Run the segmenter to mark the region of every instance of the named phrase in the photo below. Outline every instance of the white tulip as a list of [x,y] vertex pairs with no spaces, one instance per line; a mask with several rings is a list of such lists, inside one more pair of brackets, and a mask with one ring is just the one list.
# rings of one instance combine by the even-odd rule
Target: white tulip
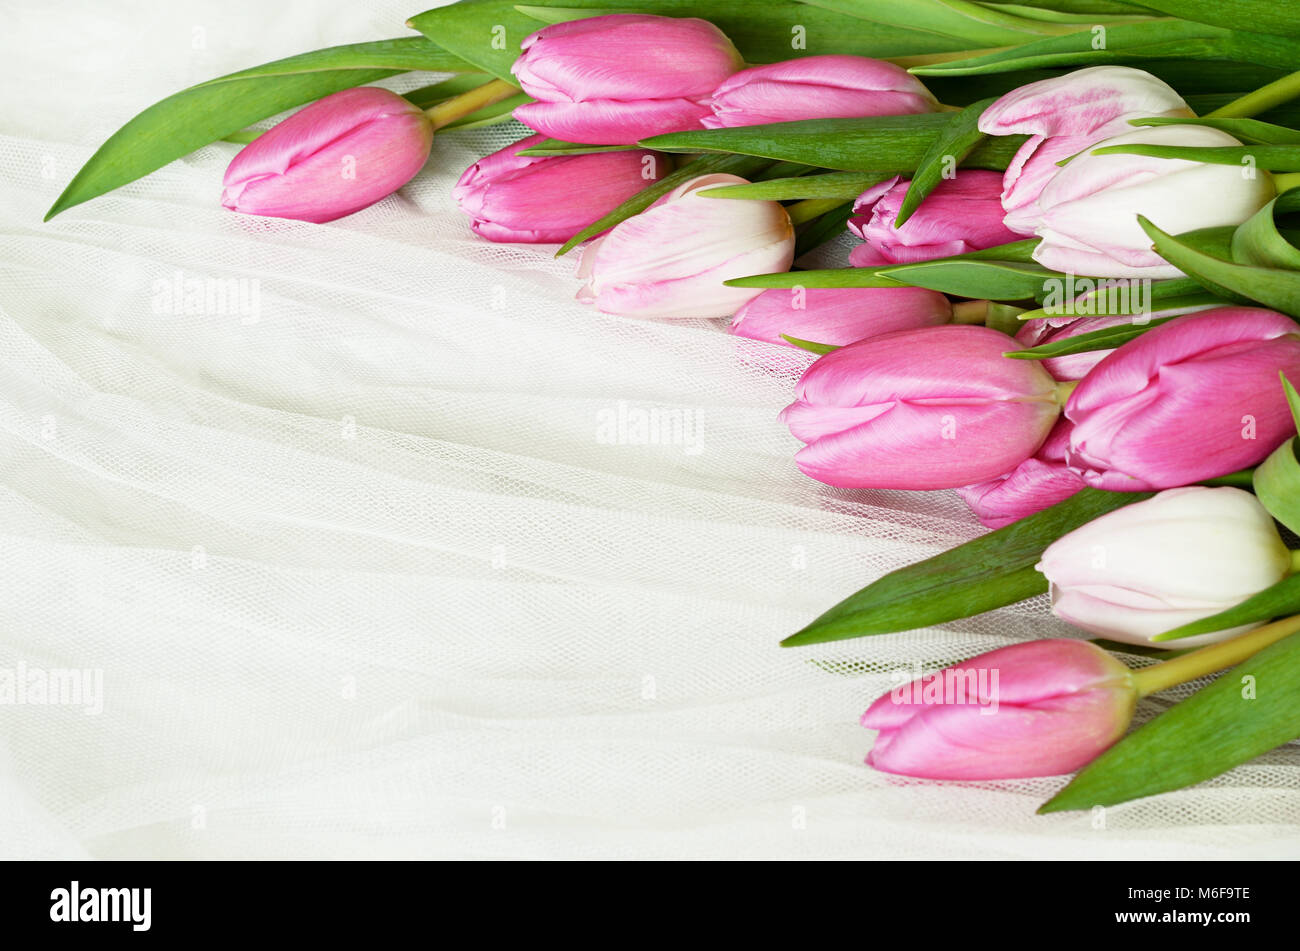
[[[1035,232],[1043,239],[1033,256],[1039,263],[1056,270],[1102,277],[1176,277],[1182,273],[1151,250],[1152,241],[1137,222],[1140,214],[1167,233],[1175,234],[1209,227],[1241,224],[1277,194],[1270,174],[1252,166],[1224,165],[1123,154],[1093,155],[1090,150],[1071,159],[1043,189],[1038,198],[1041,220]],[[1204,147],[1241,146],[1239,141],[1223,131],[1195,125],[1169,125],[1141,129],[1098,142],[1093,148],[1129,144]]]
[[[1113,511],[1067,534],[1048,547],[1036,567],[1050,582],[1053,614],[1090,632],[1126,643],[1147,644],[1153,636],[1229,608],[1281,580],[1291,570],[1291,558],[1268,512],[1250,493],[1236,488],[1194,486],[1163,491],[1150,499]],[[1258,625],[1250,625],[1156,644],[1170,649],[1191,647],[1220,640]]]

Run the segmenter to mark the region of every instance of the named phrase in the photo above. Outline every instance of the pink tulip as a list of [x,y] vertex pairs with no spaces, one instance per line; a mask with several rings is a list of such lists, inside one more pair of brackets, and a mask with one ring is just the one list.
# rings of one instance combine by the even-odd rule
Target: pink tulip
[[782,335],[803,340],[840,346],[893,331],[948,323],[953,317],[952,305],[944,295],[921,288],[900,287],[896,288],[818,288],[770,289],[762,292],[737,311],[730,326],[731,334],[792,347]]
[[1002,202],[1008,227],[1023,234],[1034,233],[1042,221],[1036,200],[1045,185],[1061,168],[1056,164],[1111,136],[1133,131],[1130,119],[1148,117],[1190,117],[1195,115],[1177,93],[1164,82],[1142,70],[1124,66],[1097,66],[1074,71],[1065,75],[1031,83],[1007,93],[985,110],[979,121],[979,130],[991,135],[1029,135],[1006,170],[1003,180]]
[[222,206],[242,213],[323,223],[359,211],[397,190],[414,176],[427,161],[433,138],[433,123],[418,107],[390,91],[373,87],[358,87],[331,94],[296,112],[243,148],[225,171]]
[[1009,336],[978,325],[949,325],[898,331],[845,346],[818,359],[798,381],[795,400],[781,415],[795,436],[807,444],[795,457],[802,472],[829,485],[852,488],[937,489],[965,486],[1002,476],[1033,455],[1045,440],[1058,415],[1055,381],[1034,361],[1008,359],[1002,354],[1016,345]]
[[514,117],[534,130],[560,140],[594,144],[631,144],[653,135],[699,127],[700,120],[711,113],[707,99],[719,84],[743,65],[743,59],[726,36],[706,20],[634,14],[612,14],[550,25],[526,37],[512,70],[524,91],[537,101],[515,108]]
[[694,178],[665,195],[649,209],[618,224],[607,235],[586,245],[577,275],[587,281],[577,299],[594,304],[601,312],[651,318],[697,317],[712,318],[729,316],[761,291],[757,289],[726,287],[724,281],[743,276],[788,270],[793,260],[794,230],[788,214],[778,202],[703,198],[697,191],[726,184],[746,184],[745,180],[733,175],[713,174]]
[[711,101],[712,113],[701,120],[705,128],[721,128],[820,118],[841,118],[911,114],[935,111],[939,107],[931,92],[906,70],[885,61],[850,55],[822,55],[747,68],[729,77],[714,91]]
[[1059,775],[1081,768],[1121,738],[1131,721],[1139,694],[1129,669],[1098,647],[1085,641],[1050,639],[1017,644],[995,650],[897,688],[875,701],[862,717],[862,726],[879,731],[866,763],[879,771],[909,776],[945,780],[987,780]]
[[961,170],[955,178],[942,180],[900,229],[894,225],[910,182],[896,177],[877,184],[859,196],[854,205],[855,216],[849,219],[848,229],[866,242],[851,253],[850,264],[861,267],[885,264],[903,264],[935,259],[996,246],[1017,240],[1022,237],[1005,228],[999,196],[1001,177],[995,172],[980,170]]
[[1071,425],[1068,420],[1061,419],[1052,430],[1047,440],[1034,456],[1026,460],[1006,475],[989,481],[956,489],[984,527],[996,529],[1057,504],[1071,497],[1087,485],[1082,478],[1067,466],[1065,456]]
[[1095,488],[1137,491],[1175,487],[1223,475],[1258,463],[1295,431],[1278,375],[1280,370],[1292,379],[1300,379],[1300,326],[1281,314],[1256,308],[1224,307],[1184,316],[1158,326],[1116,349],[1089,372],[1067,401],[1065,414],[1073,423],[1067,460]]
[[664,175],[665,158],[658,153],[640,150],[553,157],[529,157],[516,154],[547,139],[541,134],[525,139],[488,156],[469,167],[452,190],[453,197],[472,221],[471,228],[480,236],[496,242],[545,243],[564,242]]

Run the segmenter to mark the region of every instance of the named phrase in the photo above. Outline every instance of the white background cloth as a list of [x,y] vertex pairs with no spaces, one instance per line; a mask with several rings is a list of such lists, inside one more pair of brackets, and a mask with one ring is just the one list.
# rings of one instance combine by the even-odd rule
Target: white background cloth
[[[238,146],[217,144],[43,225],[39,218],[95,146],[140,109],[184,85],[323,45],[398,36],[419,2],[212,0],[94,3],[10,0],[0,41],[7,74],[0,124],[0,668],[102,670],[103,713],[39,704],[0,706],[0,852],[9,857],[471,856],[822,857],[1205,857],[1297,855],[1300,749],[1292,744],[1200,787],[1092,814],[1033,815],[1064,779],[949,784],[890,778],[862,765],[872,737],[856,720],[898,668],[940,665],[1019,640],[1067,632],[1040,600],[941,628],[793,651],[776,642],[876,576],[973,536],[979,527],[954,495],[836,491],[801,477],[791,461],[797,444],[776,418],[807,357],[728,337],[720,321],[645,322],[600,315],[573,301],[575,259],[477,240],[449,199],[450,184],[473,159],[523,135],[518,126],[439,136],[426,171],[398,194],[353,217],[323,226],[238,216],[219,207],[220,178]],[[243,279],[257,306],[189,312],[164,291],[181,280]],[[689,437],[641,445],[606,424],[653,410],[676,415]],[[404,90],[431,79],[414,75],[388,84]],[[1143,717],[1171,701],[1144,702]]]

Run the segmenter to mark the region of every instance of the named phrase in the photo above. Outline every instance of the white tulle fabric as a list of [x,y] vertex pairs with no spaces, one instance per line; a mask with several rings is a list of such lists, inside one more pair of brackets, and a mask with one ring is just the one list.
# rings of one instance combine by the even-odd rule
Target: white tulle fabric
[[[602,316],[574,302],[573,258],[554,261],[551,248],[495,246],[474,238],[448,193],[472,159],[524,135],[515,125],[438,137],[428,169],[399,194],[356,216],[323,226],[237,216],[218,206],[222,171],[238,147],[219,143],[44,225],[39,218],[94,147],[136,111],[183,85],[305,49],[402,34],[411,4],[237,1],[56,3],[13,2],[0,39],[8,72],[0,130],[0,668],[102,670],[103,712],[36,704],[0,706],[0,849],[6,857],[464,856],[581,857],[1197,857],[1295,854],[1300,806],[1300,748],[1286,747],[1197,788],[1092,814],[1033,815],[1063,779],[951,785],[886,777],[861,764],[872,738],[856,719],[897,670],[933,667],[1022,639],[1068,632],[1039,600],[933,630],[785,651],[776,642],[873,577],[973,536],[980,529],[955,495],[835,491],[801,477],[791,459],[798,444],[777,420],[806,356],[726,335],[722,321],[649,322]],[[167,295],[180,280],[245,280],[235,305],[188,307]],[[430,80],[413,75],[387,84],[399,91]],[[1141,705],[1146,718],[1172,701],[1168,696]]]

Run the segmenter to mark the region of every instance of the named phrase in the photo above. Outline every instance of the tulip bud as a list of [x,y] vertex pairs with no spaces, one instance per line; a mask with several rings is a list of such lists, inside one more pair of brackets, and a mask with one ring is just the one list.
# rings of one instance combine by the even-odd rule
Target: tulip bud
[[707,98],[724,79],[742,67],[743,60],[729,39],[714,25],[702,19],[633,14],[611,14],[549,25],[523,39],[521,55],[511,67],[522,89],[537,101],[517,107],[513,117],[533,129],[555,139],[592,144],[631,144],[655,134],[698,128],[701,118],[711,114]]
[[1067,466],[1065,456],[1071,425],[1068,420],[1061,419],[1052,430],[1044,444],[1033,457],[1024,461],[1009,473],[989,481],[957,489],[958,493],[972,510],[982,525],[991,529],[999,528],[1064,501],[1086,486],[1082,478]]
[[358,87],[331,94],[294,113],[242,149],[225,171],[222,206],[242,213],[323,223],[357,212],[392,193],[411,179],[425,165],[433,141],[433,123],[418,107],[402,97],[377,87]]
[[[1110,327],[1133,323],[1134,317],[1126,315],[1099,317],[1052,317],[1027,321],[1014,337],[1023,349],[1027,349]],[[1041,359],[1041,365],[1058,381],[1079,380],[1113,350],[1106,349]]]
[[996,246],[1017,240],[1021,237],[1004,227],[1000,197],[1001,179],[998,173],[981,170],[961,170],[954,178],[941,180],[900,229],[895,223],[910,182],[896,177],[873,186],[855,200],[854,215],[848,222],[849,230],[867,242],[850,253],[850,265],[861,267],[888,264],[903,264],[935,259]]
[[[1054,614],[1090,632],[1127,643],[1146,644],[1154,636],[1230,608],[1282,579],[1290,571],[1290,556],[1269,514],[1251,493],[1229,487],[1191,486],[1163,491],[1151,499],[1112,511],[1060,538],[1045,550],[1036,568],[1049,579]],[[1258,625],[1251,624],[1160,644],[1182,649],[1220,640]]]
[[708,128],[732,127],[819,118],[843,118],[911,114],[937,111],[938,103],[921,82],[901,67],[879,60],[850,55],[822,55],[747,68],[725,79],[711,96],[712,114],[702,118],[701,123]]
[[998,136],[1025,134],[1030,136],[1008,166],[1003,179],[1002,203],[1006,214],[1005,225],[1022,234],[1034,234],[1040,223],[1037,200],[1044,186],[1061,168],[1056,164],[1107,138],[1134,130],[1128,120],[1147,117],[1191,117],[1195,114],[1172,88],[1148,72],[1125,66],[1096,66],[1022,86],[1004,95],[983,112],[978,123],[981,132]]
[[1260,463],[1295,430],[1278,374],[1300,379],[1300,326],[1282,314],[1255,308],[1223,307],[1175,318],[1122,345],[1095,366],[1071,394],[1064,411],[1073,424],[1067,455],[1069,463],[1093,487],[1122,491],[1169,488],[1214,478]]
[[794,230],[788,214],[778,202],[703,198],[698,190],[727,184],[746,184],[745,180],[733,175],[711,173],[685,182],[645,211],[618,224],[604,237],[585,246],[577,276],[587,280],[577,299],[592,302],[601,312],[644,317],[726,317],[762,291],[757,289],[728,287],[722,282],[742,276],[788,270],[794,258]]
[[802,340],[840,346],[893,331],[948,323],[953,317],[952,305],[944,295],[923,288],[900,287],[896,288],[819,288],[769,289],[756,296],[737,311],[729,328],[733,335],[789,346],[783,335]]
[[829,485],[852,488],[937,489],[965,486],[1002,476],[1033,455],[1044,441],[1057,418],[1056,383],[1035,361],[1008,359],[1002,353],[1014,347],[1014,340],[998,331],[975,325],[951,325],[898,331],[845,346],[818,359],[798,381],[795,401],[781,413],[794,435],[807,444],[795,457],[802,472]]
[[488,156],[469,167],[452,190],[453,197],[472,221],[471,228],[480,236],[496,242],[545,243],[564,242],[661,177],[665,160],[659,153],[641,150],[548,157],[521,156],[516,153],[545,141],[546,136],[534,135]]
[[875,701],[862,717],[862,726],[879,731],[866,763],[877,770],[909,776],[945,780],[992,780],[1057,775],[1077,770],[1122,737],[1134,713],[1139,693],[1129,669],[1102,649],[1085,641],[1050,639],[1017,644],[991,651],[939,672],[898,687]]
[[[1043,239],[1032,255],[1037,262],[1055,270],[1107,277],[1177,277],[1182,272],[1159,257],[1137,219],[1140,214],[1164,231],[1176,234],[1209,227],[1241,224],[1276,195],[1270,174],[1233,166],[1123,154],[1094,155],[1089,152],[1075,157],[1046,184],[1038,198],[1040,220],[1035,232]],[[1207,147],[1240,146],[1239,140],[1219,130],[1192,124],[1144,128],[1097,143],[1097,147],[1131,144]]]

